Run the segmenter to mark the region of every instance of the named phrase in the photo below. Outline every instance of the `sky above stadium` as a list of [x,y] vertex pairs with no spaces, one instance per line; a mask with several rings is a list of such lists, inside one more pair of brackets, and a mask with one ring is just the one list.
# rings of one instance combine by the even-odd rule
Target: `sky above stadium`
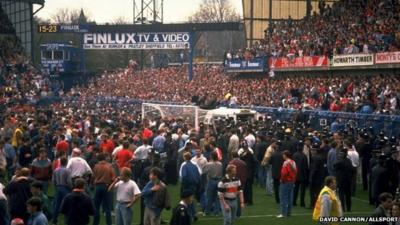
[[[45,0],[45,7],[38,12],[37,16],[44,19],[50,19],[52,15],[54,15],[57,10],[61,8],[78,9],[83,8],[89,17],[99,23],[103,23],[112,22],[121,17],[128,21],[132,21],[132,17],[133,0]],[[197,10],[202,0],[164,0],[164,23],[173,23],[186,21],[189,16]],[[242,0],[230,0],[239,13],[242,14]]]

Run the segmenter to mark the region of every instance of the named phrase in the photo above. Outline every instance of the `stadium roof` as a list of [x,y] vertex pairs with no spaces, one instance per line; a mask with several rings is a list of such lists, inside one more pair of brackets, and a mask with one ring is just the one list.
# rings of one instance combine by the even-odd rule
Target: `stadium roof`
[[19,2],[24,2],[28,3],[37,4],[44,5],[45,0],[0,0],[0,1],[4,1]]

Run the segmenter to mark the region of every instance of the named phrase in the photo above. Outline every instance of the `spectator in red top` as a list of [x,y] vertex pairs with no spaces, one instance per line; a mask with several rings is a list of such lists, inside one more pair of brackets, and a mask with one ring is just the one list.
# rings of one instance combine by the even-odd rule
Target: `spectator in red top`
[[336,112],[337,111],[341,111],[341,107],[338,100],[336,99],[335,101],[330,104],[330,111]]
[[66,156],[69,150],[69,143],[66,141],[65,136],[66,135],[61,134],[59,138],[59,140],[57,144],[56,145],[56,153],[59,154],[59,152],[64,152]]
[[144,127],[142,134],[143,138],[149,139],[152,138],[153,134],[153,133],[150,129],[146,127],[145,129]]
[[130,162],[134,159],[134,156],[133,151],[129,148],[130,144],[127,140],[123,144],[123,149],[119,151],[116,155],[115,159],[118,166],[120,170],[124,167],[131,168]]
[[109,139],[109,138],[108,134],[103,134],[101,137],[101,139],[100,148],[102,152],[107,154],[108,156],[111,155],[115,147],[115,145],[112,139]]
[[283,156],[284,162],[281,169],[281,175],[280,182],[281,180],[280,189],[280,194],[281,214],[277,217],[280,218],[285,217],[289,217],[291,214],[291,210],[293,201],[293,197],[294,185],[296,180],[297,170],[296,163],[291,159],[291,155],[289,151],[285,150],[282,154]]

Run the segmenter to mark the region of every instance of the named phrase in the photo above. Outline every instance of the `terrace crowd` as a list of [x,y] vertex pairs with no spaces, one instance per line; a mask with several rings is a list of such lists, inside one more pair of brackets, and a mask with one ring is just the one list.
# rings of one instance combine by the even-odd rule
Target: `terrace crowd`
[[187,80],[187,70],[182,67],[174,67],[158,70],[147,69],[133,74],[122,71],[106,72],[100,77],[94,80],[87,86],[76,86],[68,95],[80,96],[82,98],[111,97],[130,98],[135,99],[190,104],[194,103],[206,108],[218,106],[235,106],[240,105],[278,107],[297,109],[301,108],[337,111],[389,114],[398,114],[399,108],[400,80],[398,76],[387,75],[369,76],[337,76],[333,77],[325,76],[302,76],[279,78],[248,79],[231,77],[224,74],[221,67],[196,66],[194,70],[194,77],[192,81]]
[[275,57],[291,57],[314,56],[329,56],[345,54],[388,52],[399,51],[400,47],[400,5],[399,1],[383,0],[354,1],[344,0],[333,2],[332,7],[324,1],[319,1],[319,13],[316,8],[314,12],[309,18],[304,18],[297,21],[290,18],[287,20],[276,21],[269,27],[265,30],[265,40],[255,44],[250,48],[228,53],[228,58],[246,58],[256,56],[271,55]]

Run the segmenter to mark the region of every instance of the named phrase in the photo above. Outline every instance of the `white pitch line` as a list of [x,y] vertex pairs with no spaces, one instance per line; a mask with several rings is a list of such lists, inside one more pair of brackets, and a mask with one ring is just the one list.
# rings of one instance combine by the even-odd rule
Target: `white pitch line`
[[[264,218],[271,217],[275,217],[279,214],[268,214],[266,215],[256,215],[242,216],[238,219],[243,218]],[[222,217],[209,218],[207,217],[201,217],[198,219],[202,221],[215,220],[221,220],[224,218]],[[369,214],[372,212],[368,211],[363,211],[365,212],[353,212],[345,213],[345,216],[350,215],[365,214]],[[311,219],[312,213],[296,213],[298,214],[293,214],[290,216],[310,216]]]

